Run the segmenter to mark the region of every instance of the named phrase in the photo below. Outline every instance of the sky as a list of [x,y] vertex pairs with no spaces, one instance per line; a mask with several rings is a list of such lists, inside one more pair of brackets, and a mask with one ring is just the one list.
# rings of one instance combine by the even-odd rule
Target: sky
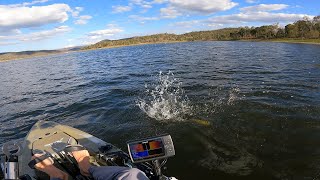
[[171,33],[180,34],[193,31],[221,29],[226,27],[255,26],[267,25],[277,23],[283,26],[306,17],[311,19],[315,16],[320,15],[320,0],[0,0],[0,52],[13,52],[29,50],[55,49],[92,44],[105,39],[116,39],[161,33]]

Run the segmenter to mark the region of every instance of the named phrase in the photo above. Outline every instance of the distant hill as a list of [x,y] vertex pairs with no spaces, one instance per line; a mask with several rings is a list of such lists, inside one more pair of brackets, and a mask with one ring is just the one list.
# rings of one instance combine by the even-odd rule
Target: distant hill
[[192,32],[179,35],[167,33],[136,37],[129,38],[117,40],[104,40],[92,45],[87,46],[82,48],[83,50],[102,48],[123,46],[143,44],[147,44],[173,42],[205,41],[226,40],[251,40],[274,41],[308,43],[320,43],[320,16],[316,16],[313,20],[305,19],[297,21],[295,23],[286,25],[285,27],[280,27],[279,24],[270,25],[266,25],[258,27],[250,27],[228,28],[221,29],[217,30],[205,31]]
[[79,47],[74,47],[61,49],[55,50],[46,50],[30,51],[12,52],[10,52],[0,53],[0,62],[2,61],[6,61],[16,59],[22,59],[35,57],[39,56],[43,56],[56,54],[70,52],[77,51],[81,50],[82,46],[77,46]]
[[130,45],[143,44],[164,43],[169,42],[177,42],[196,41],[207,40],[205,41],[214,40],[230,40],[230,33],[237,32],[239,28],[227,28],[223,29],[210,31],[206,31],[192,32],[180,35],[165,33],[145,36],[141,36],[128,38],[117,40],[104,40],[92,45],[87,46],[82,48],[83,50],[109,47],[126,46]]

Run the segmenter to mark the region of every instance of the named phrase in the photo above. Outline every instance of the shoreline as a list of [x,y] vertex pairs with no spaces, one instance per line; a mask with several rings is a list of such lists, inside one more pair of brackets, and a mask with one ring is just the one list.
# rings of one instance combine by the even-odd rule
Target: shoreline
[[[24,56],[16,58],[1,59],[1,54],[0,57],[0,63],[5,62],[18,60],[31,59],[29,58],[44,57],[54,55],[64,54],[77,52],[81,52],[94,50],[105,49],[117,48],[124,47],[137,46],[142,45],[161,44],[177,43],[190,42],[207,42],[205,41],[169,41],[167,42],[145,43],[134,44],[128,45],[114,46],[110,46],[98,48],[86,49],[75,51],[71,51],[56,53],[43,54],[27,56]],[[250,39],[230,40],[209,40],[212,41],[233,41],[252,42],[267,42],[286,43],[301,44],[305,44],[320,45],[320,39],[289,39],[285,38],[287,39]]]
[[291,39],[286,38],[282,39],[247,39],[239,40],[237,41],[250,42],[269,42],[284,43],[301,44],[305,44],[320,45],[320,39]]

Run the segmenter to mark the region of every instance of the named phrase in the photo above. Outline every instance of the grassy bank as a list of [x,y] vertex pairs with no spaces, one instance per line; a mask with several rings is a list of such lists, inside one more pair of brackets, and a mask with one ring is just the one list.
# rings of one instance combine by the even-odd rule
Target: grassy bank
[[298,39],[292,38],[293,39],[285,38],[279,38],[275,39],[268,40],[266,41],[277,42],[293,43],[297,43],[312,44],[319,44],[320,46],[320,39],[300,39],[302,38]]
[[309,44],[313,44],[320,45],[320,39],[303,39],[287,38],[278,38],[274,39],[248,39],[238,40],[241,41],[258,42],[273,42],[290,43],[294,43]]

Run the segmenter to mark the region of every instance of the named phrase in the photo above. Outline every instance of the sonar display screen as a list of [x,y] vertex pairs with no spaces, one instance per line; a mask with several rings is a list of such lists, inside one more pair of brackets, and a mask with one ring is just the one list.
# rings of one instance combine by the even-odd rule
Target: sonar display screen
[[147,141],[129,144],[130,151],[133,159],[134,161],[139,160],[141,160],[153,158],[160,156],[164,156],[165,154],[162,140],[160,137],[159,139],[155,139]]

